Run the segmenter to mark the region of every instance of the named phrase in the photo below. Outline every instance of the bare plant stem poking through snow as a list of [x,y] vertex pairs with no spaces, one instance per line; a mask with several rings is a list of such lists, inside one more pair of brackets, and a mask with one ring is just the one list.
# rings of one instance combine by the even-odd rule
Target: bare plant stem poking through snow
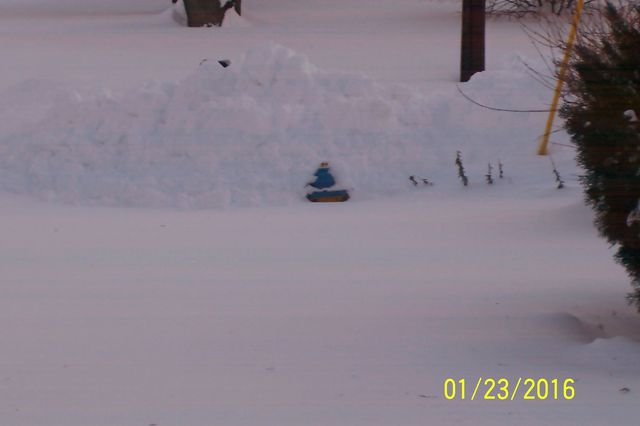
[[461,153],[460,151],[457,151],[455,163],[458,169],[458,175],[462,182],[464,186],[468,186],[468,179],[465,173],[464,167],[462,162]]
[[556,177],[557,187],[559,189],[565,188],[564,187],[564,182],[556,168],[553,169],[555,170],[553,170]]
[[491,164],[492,163],[488,163],[488,170],[486,176],[485,174],[486,182],[489,184],[493,184],[494,182],[492,175],[492,172],[493,168]]
[[565,183],[560,174],[555,163],[555,162],[551,156],[550,154],[549,157],[553,168],[553,172],[555,176],[555,180],[557,184],[557,189],[561,189],[564,188]]
[[433,182],[429,181],[429,179],[420,177],[419,176],[411,175],[409,178],[410,182],[415,186],[418,186],[419,182],[417,181],[420,180],[424,185],[429,186],[433,186]]

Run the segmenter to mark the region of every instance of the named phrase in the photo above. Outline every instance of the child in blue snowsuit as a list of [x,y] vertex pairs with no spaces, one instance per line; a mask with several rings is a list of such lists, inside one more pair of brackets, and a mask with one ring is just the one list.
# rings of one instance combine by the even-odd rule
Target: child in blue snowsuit
[[329,170],[329,166],[327,162],[322,162],[317,170],[313,175],[317,178],[312,182],[309,183],[305,186],[311,186],[317,190],[307,194],[306,198],[312,202],[340,202],[347,201],[350,197],[348,191],[344,189],[326,189],[331,188],[337,183]]
[[322,162],[317,170],[314,174],[316,178],[315,181],[306,184],[313,187],[317,189],[324,189],[329,188],[335,185],[335,180],[329,170],[329,166],[327,162]]

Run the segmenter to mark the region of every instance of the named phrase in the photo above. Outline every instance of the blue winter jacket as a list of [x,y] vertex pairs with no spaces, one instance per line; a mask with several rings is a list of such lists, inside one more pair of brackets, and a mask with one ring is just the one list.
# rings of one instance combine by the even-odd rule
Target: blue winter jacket
[[319,189],[323,189],[332,187],[335,183],[335,179],[330,172],[328,167],[321,167],[313,174],[316,176],[316,180],[308,184],[315,188]]

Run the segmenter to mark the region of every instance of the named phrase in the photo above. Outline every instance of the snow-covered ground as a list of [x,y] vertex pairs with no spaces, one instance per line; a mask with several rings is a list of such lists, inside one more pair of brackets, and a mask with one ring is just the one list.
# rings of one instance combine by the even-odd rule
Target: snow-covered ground
[[[0,268],[3,296],[0,300],[0,424],[12,426],[247,425],[578,425],[627,424],[636,420],[640,385],[640,318],[624,301],[629,281],[593,228],[591,212],[583,203],[566,134],[554,134],[551,152],[568,186],[556,191],[549,158],[534,155],[546,115],[497,113],[470,104],[456,92],[460,14],[458,2],[419,0],[382,1],[362,0],[243,0],[244,17],[232,17],[224,28],[188,29],[177,24],[169,1],[0,0],[0,52],[5,66],[0,71]],[[528,76],[522,60],[544,71],[534,48],[517,23],[491,20],[488,26],[487,70],[460,87],[480,102],[504,108],[545,108],[551,93]],[[448,378],[466,378],[471,388],[478,377],[516,380],[520,377],[575,379],[574,400],[523,401],[522,392],[513,401],[445,400],[442,383]],[[341,184],[351,189],[354,199],[344,204],[316,205],[305,202],[303,185],[320,161],[331,160]],[[465,189],[458,183],[453,161],[459,149],[472,183]],[[431,179],[436,185],[413,187],[407,180],[412,173]],[[483,183],[488,161],[494,165],[495,185]],[[218,67],[216,59],[231,58],[231,68]],[[497,179],[498,161],[504,164],[505,179]]]

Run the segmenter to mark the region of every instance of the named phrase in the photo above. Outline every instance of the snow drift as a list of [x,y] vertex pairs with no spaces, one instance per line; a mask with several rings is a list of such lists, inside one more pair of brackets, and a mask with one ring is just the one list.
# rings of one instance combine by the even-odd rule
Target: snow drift
[[76,14],[125,14],[148,13],[156,13],[166,8],[170,1],[158,0],[137,0],[133,2],[129,0],[110,0],[107,2],[80,2],[76,0],[0,0],[0,10],[14,14],[18,13],[41,14],[71,15]]
[[[453,161],[456,149],[461,149],[472,181],[482,183],[488,162],[504,161],[513,179],[522,169],[521,184],[540,178],[525,173],[536,167],[518,167],[524,161],[535,161],[535,143],[545,116],[524,113],[509,122],[501,115],[470,104],[452,89],[438,93],[421,93],[401,85],[383,85],[363,75],[326,72],[315,67],[304,56],[272,42],[250,49],[242,60],[224,69],[213,60],[204,62],[181,83],[152,83],[125,94],[102,94],[44,86],[43,82],[26,82],[1,96],[0,117],[6,124],[0,125],[0,190],[72,204],[194,208],[269,205],[303,202],[303,187],[318,162],[330,161],[342,187],[351,188],[356,198],[382,197],[410,190],[409,175],[426,176],[438,185],[457,185]],[[518,58],[509,58],[503,71],[478,74],[463,88],[483,101],[508,107],[523,99],[540,108],[549,94],[527,75]],[[552,185],[551,173],[545,170],[540,173]],[[21,114],[15,114],[15,104],[20,104]]]

